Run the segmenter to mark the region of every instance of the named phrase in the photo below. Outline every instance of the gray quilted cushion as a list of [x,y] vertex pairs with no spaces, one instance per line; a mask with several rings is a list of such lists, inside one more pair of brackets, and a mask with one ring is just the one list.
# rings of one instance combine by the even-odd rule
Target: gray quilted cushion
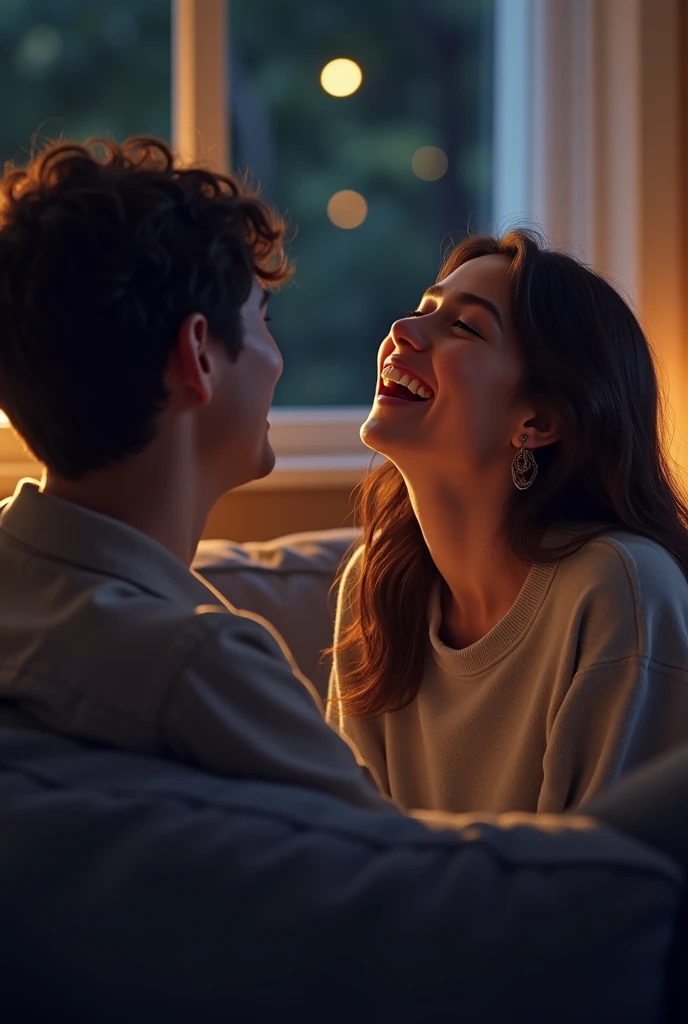
[[259,614],[272,623],[285,640],[303,674],[312,681],[322,697],[326,695],[329,665],[321,663],[321,652],[332,644],[335,595],[329,593],[341,562],[359,535],[356,529],[343,528],[299,533],[263,542],[236,543],[223,540],[201,540],[193,567],[236,607]]

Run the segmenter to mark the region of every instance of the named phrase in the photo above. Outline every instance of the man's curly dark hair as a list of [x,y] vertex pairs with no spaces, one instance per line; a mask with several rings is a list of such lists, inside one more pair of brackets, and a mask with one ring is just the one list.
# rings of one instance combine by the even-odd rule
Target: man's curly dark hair
[[8,168],[0,184],[0,406],[34,455],[55,475],[71,480],[116,463],[146,447],[155,435],[157,418],[168,397],[162,380],[181,322],[192,312],[204,314],[210,332],[235,360],[242,347],[240,310],[257,278],[266,289],[278,286],[292,272],[283,248],[285,224],[257,195],[232,177],[183,164],[165,143],[150,137],[134,137],[121,144],[96,138],[83,145],[67,142],[54,143],[31,160],[25,168]]

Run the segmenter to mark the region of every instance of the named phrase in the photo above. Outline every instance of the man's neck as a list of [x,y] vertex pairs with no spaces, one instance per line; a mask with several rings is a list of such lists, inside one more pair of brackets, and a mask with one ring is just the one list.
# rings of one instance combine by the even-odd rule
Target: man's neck
[[435,564],[446,585],[443,589],[443,639],[452,646],[463,647],[477,641],[504,617],[515,601],[528,574],[529,567],[510,552],[502,533],[504,523],[503,512],[507,494],[487,481],[471,489],[471,494],[462,494],[459,488],[453,489],[444,487],[441,482],[424,475],[418,484],[406,479],[413,506],[426,543]]
[[172,466],[147,450],[141,454],[130,458],[120,465],[93,473],[77,481],[66,480],[46,474],[42,488],[47,494],[121,521],[154,539],[190,567],[214,499],[202,494],[198,475],[189,463]]

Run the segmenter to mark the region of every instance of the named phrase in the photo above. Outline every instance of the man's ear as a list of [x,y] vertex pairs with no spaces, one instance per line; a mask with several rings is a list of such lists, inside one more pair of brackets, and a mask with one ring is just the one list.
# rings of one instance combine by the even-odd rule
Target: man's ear
[[512,445],[517,448],[521,447],[521,437],[525,435],[527,439],[524,447],[531,449],[550,445],[560,440],[561,436],[561,429],[555,416],[548,410],[543,410],[522,421],[516,434],[512,438]]
[[207,319],[201,313],[193,313],[186,317],[179,328],[175,345],[169,362],[166,383],[169,390],[185,405],[191,404],[204,406],[208,404],[212,397],[212,359],[209,347],[209,335]]

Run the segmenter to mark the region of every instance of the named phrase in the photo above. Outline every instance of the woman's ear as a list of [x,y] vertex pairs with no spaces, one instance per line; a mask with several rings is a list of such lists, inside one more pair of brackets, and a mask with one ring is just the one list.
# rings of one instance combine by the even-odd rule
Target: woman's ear
[[555,415],[548,410],[542,410],[531,417],[521,422],[518,433],[512,439],[513,447],[521,448],[521,437],[525,435],[527,439],[525,446],[530,449],[547,446],[555,443],[561,439],[560,427]]

